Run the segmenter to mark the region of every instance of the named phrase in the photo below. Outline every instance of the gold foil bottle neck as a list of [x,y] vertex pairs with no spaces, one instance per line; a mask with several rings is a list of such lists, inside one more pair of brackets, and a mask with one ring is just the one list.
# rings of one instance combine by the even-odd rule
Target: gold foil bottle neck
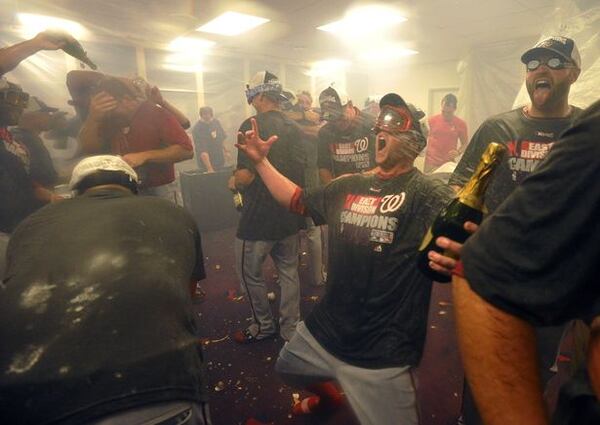
[[459,191],[458,196],[459,201],[472,208],[479,210],[483,210],[484,202],[484,194],[491,180],[492,175],[494,171],[503,159],[506,148],[502,143],[490,142],[480,160],[472,176],[463,188]]

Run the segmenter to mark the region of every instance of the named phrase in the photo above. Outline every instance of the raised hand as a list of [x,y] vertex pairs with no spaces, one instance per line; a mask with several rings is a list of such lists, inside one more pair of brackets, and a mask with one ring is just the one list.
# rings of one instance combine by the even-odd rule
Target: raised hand
[[[439,247],[444,249],[444,254],[433,251],[429,251],[428,255],[429,261],[430,259],[429,266],[435,271],[450,276],[456,266],[460,256],[463,244],[460,243],[445,237],[438,237],[435,242]],[[479,226],[472,222],[466,222],[463,227],[471,234],[475,233]],[[444,255],[447,253],[451,255]]]
[[89,113],[90,118],[96,121],[100,121],[111,111],[115,109],[118,105],[117,100],[109,94],[103,91],[93,96],[90,100],[90,104]]
[[71,35],[65,32],[54,30],[49,30],[38,33],[34,38],[34,40],[38,45],[41,50],[55,50],[60,49],[64,47],[68,44],[72,42],[76,41]]
[[255,118],[251,118],[252,129],[244,133],[240,132],[238,134],[238,143],[235,144],[236,147],[247,155],[252,162],[257,163],[261,161],[267,156],[272,144],[278,140],[278,136],[274,135],[265,140],[260,139],[258,126]]

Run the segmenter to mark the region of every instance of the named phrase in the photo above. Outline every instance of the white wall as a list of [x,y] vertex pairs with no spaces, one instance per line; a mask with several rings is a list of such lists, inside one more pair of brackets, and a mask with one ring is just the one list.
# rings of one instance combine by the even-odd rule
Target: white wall
[[[448,61],[439,63],[420,65],[411,65],[407,68],[391,68],[379,70],[375,69],[370,69],[368,77],[369,93],[382,95],[391,92],[395,92],[399,94],[408,102],[414,104],[427,113],[429,110],[429,89],[436,89],[455,88],[459,87],[459,77],[457,73],[457,61]],[[439,111],[439,106],[434,104],[434,112]]]

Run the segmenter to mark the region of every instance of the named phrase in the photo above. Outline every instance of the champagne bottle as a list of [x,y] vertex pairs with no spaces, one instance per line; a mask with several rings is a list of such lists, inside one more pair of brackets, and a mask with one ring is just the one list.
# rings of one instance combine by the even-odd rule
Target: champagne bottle
[[500,163],[506,150],[504,145],[493,142],[489,144],[471,178],[459,192],[457,197],[441,210],[426,234],[419,249],[418,267],[425,275],[438,282],[449,282],[452,278],[432,270],[429,266],[428,252],[433,250],[442,254],[443,249],[437,246],[435,241],[440,236],[444,236],[461,243],[465,242],[469,235],[464,228],[464,222],[469,221],[479,224],[482,220],[484,209],[484,196],[494,171]]
[[81,62],[85,63],[87,65],[93,70],[97,70],[97,65],[91,61],[86,52],[78,41],[66,33],[59,31],[52,31],[52,35],[56,37],[59,40],[65,40],[66,44],[62,48],[63,51]]

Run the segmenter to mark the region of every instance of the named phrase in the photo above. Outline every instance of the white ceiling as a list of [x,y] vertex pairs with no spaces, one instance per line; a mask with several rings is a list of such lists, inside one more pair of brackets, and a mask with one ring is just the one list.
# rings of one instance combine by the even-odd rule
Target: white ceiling
[[[259,55],[283,59],[308,62],[333,56],[348,57],[349,53],[342,43],[332,35],[315,29],[316,27],[340,18],[350,6],[372,2],[340,0],[262,0],[249,2],[208,0],[33,0],[27,1],[7,0],[9,7],[4,9],[0,23],[11,23],[10,11],[39,13],[76,19],[104,37],[116,37],[122,41],[150,45],[164,44],[179,35],[194,33],[193,29],[215,17],[227,9],[268,17],[272,21],[246,34],[232,38],[209,35],[204,37],[217,41],[221,51],[237,54]],[[539,35],[546,20],[553,14],[555,0],[407,0],[383,2],[387,5],[396,7],[408,17],[408,21],[399,25],[390,36],[391,41],[404,41],[421,53],[412,59],[416,64],[459,59],[470,47],[528,36],[533,39]]]

